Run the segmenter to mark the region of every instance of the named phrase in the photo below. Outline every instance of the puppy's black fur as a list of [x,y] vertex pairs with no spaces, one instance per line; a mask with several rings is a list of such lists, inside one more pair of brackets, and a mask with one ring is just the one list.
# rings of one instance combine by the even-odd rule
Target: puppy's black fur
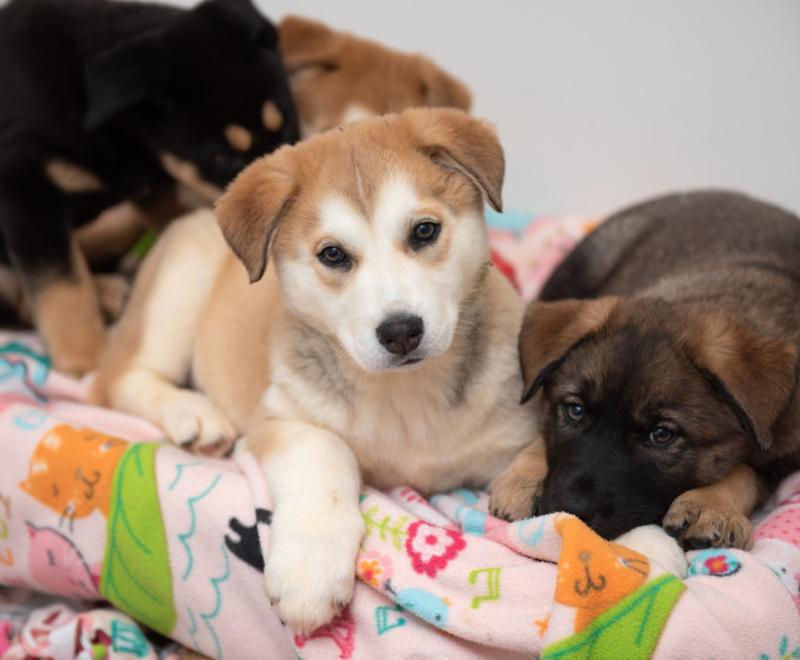
[[[69,232],[119,200],[131,200],[146,209],[174,191],[175,182],[163,168],[160,157],[166,152],[192,165],[199,178],[222,189],[250,160],[298,137],[298,123],[277,46],[276,29],[246,0],[207,0],[190,11],[160,5],[102,0],[13,0],[0,11],[0,257],[14,264],[29,294],[49,278],[74,276]],[[48,174],[48,165],[54,161],[79,167],[100,181],[89,191],[63,190]],[[250,148],[238,151],[225,139],[224,129],[237,124],[252,135]],[[271,100],[284,120],[270,131],[264,124],[262,109]]]

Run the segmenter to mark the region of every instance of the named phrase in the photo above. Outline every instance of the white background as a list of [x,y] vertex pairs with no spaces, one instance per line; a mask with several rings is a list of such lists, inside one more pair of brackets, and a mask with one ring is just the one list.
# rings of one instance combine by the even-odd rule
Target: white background
[[[749,191],[800,212],[800,0],[497,0],[488,3],[471,0],[256,0],[264,13],[276,20],[288,12],[305,15],[404,50],[424,52],[467,82],[475,94],[474,113],[497,123],[508,156],[505,208],[543,212],[601,213],[644,196],[677,188],[720,185]],[[172,0],[191,7],[191,0]]]

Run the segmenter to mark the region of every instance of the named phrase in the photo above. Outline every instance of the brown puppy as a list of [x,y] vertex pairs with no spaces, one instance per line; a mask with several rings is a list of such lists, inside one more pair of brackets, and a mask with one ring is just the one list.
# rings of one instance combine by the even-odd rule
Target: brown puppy
[[412,107],[453,107],[468,111],[471,104],[471,94],[466,86],[424,56],[407,54],[389,49],[375,42],[331,29],[321,23],[296,16],[288,16],[279,24],[279,44],[300,119],[301,133],[304,137],[363,117],[396,112]]
[[752,538],[748,516],[774,480],[800,467],[800,398],[797,394],[798,350],[800,343],[800,221],[790,213],[735,193],[702,192],[661,198],[620,212],[587,237],[551,277],[540,299],[528,308],[519,343],[525,383],[524,402],[536,395],[547,446],[548,476],[541,487],[539,468],[526,466],[534,449],[524,451],[494,486],[493,509],[512,518],[564,509],[578,515],[604,536],[613,537],[638,525],[659,522],[688,547],[729,546],[748,548]]

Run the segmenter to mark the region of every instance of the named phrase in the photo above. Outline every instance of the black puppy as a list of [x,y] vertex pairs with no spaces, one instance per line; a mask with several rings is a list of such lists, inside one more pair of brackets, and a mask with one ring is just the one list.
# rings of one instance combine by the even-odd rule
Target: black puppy
[[277,46],[276,29],[246,0],[208,0],[190,11],[160,5],[102,0],[14,0],[0,11],[0,258],[15,267],[35,323],[48,347],[56,368],[79,374],[94,367],[105,337],[102,320],[86,263],[73,238],[71,231],[118,201],[131,200],[149,215],[178,213],[177,193],[188,189],[212,199],[250,160],[298,137],[296,116]]

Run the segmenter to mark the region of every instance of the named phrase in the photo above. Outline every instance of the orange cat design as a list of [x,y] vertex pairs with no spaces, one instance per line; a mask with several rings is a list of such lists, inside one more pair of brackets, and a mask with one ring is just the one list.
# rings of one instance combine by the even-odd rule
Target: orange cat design
[[39,442],[30,460],[28,478],[19,484],[20,488],[62,516],[62,522],[67,519],[71,527],[75,519],[87,517],[97,508],[107,516],[109,503],[109,492],[115,467],[128,445],[126,441],[85,428],[77,428],[63,424],[52,428]]
[[561,515],[555,520],[555,525],[563,540],[562,552],[559,560],[555,598],[557,602],[577,608],[574,632],[580,632],[597,616],[640,587],[646,580],[650,570],[649,560],[641,554],[619,544],[604,540],[578,519],[572,516]]

